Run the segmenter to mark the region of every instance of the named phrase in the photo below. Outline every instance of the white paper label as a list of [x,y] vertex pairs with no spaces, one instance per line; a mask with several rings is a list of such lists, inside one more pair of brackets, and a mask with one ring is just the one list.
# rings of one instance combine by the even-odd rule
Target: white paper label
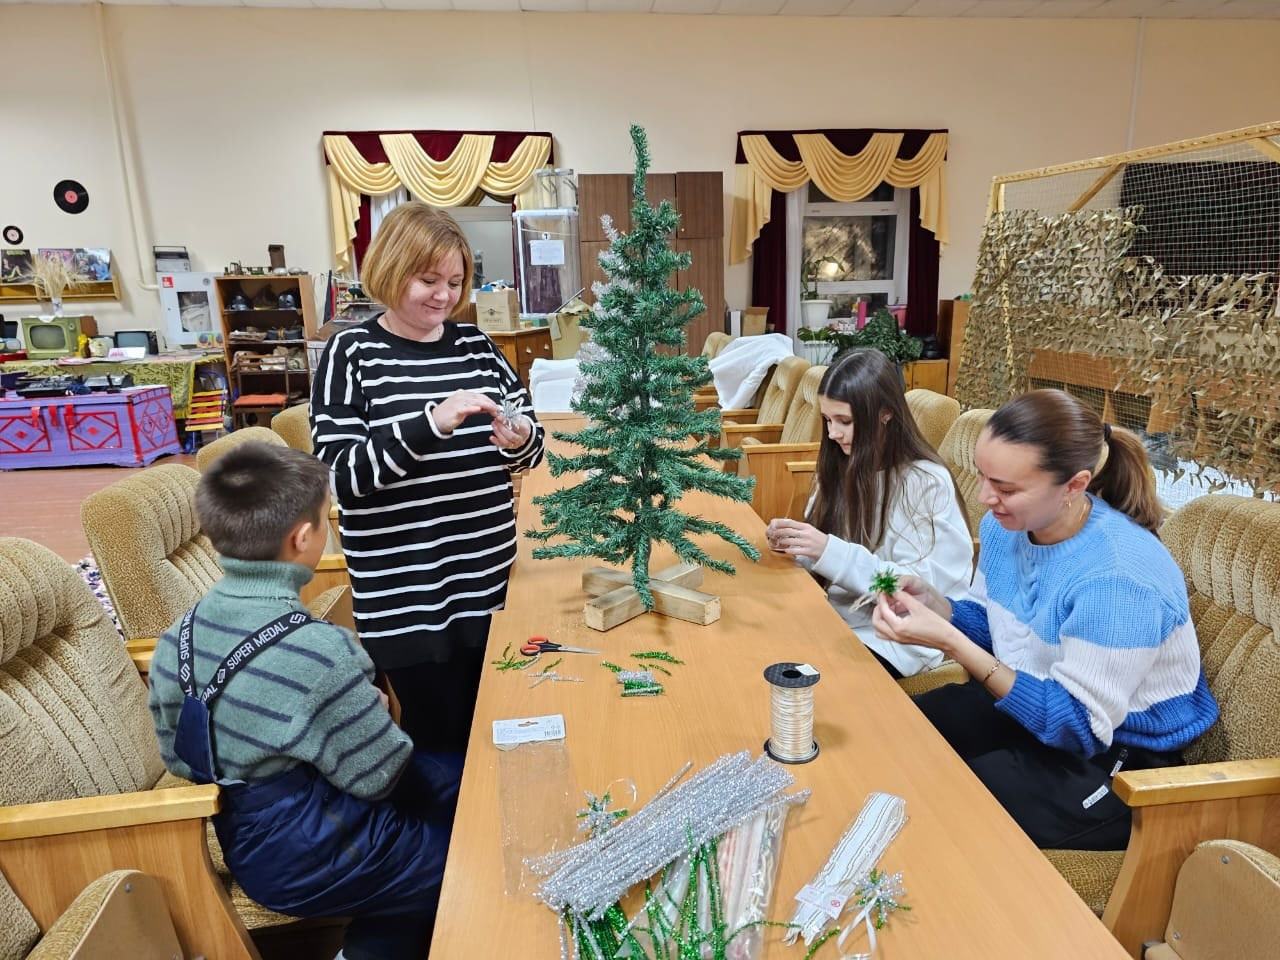
[[797,664],[794,669],[804,676],[813,676],[818,675],[818,671],[810,665],[806,663]]
[[508,749],[522,743],[565,739],[565,727],[563,715],[557,714],[537,717],[508,719],[493,721],[493,743],[501,749]]
[[1102,785],[1085,799],[1082,804],[1084,809],[1089,809],[1106,795],[1109,791],[1107,785]]
[[530,264],[536,266],[558,266],[565,264],[564,244],[562,240],[544,240],[529,241]]
[[558,319],[558,314],[551,314],[549,320],[550,336],[552,340],[558,340],[562,339],[562,333]]
[[835,890],[807,884],[794,896],[796,900],[823,911],[832,919],[838,919],[848,898]]

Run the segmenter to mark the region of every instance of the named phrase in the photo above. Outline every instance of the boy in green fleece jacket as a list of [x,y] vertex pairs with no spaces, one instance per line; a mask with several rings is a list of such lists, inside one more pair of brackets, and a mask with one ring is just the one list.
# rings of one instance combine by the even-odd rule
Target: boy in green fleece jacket
[[150,705],[165,765],[179,777],[223,785],[223,808],[213,819],[228,868],[250,897],[272,910],[299,917],[352,916],[342,953],[349,960],[394,960],[425,957],[439,893],[461,769],[460,756],[414,754],[410,739],[391,720],[384,697],[373,685],[373,663],[347,630],[309,616],[297,593],[311,578],[325,547],[329,499],[329,466],[302,451],[250,442],[222,456],[201,478],[195,498],[201,526],[218,552],[225,577],[159,641],[150,672]]

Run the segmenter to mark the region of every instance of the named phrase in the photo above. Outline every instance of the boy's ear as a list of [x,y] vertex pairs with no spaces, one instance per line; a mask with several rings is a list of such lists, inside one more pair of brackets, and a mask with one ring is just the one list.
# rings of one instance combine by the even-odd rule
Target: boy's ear
[[308,547],[311,539],[315,534],[315,525],[310,519],[304,519],[294,526],[289,533],[287,539],[287,544],[290,551],[294,556],[303,554]]

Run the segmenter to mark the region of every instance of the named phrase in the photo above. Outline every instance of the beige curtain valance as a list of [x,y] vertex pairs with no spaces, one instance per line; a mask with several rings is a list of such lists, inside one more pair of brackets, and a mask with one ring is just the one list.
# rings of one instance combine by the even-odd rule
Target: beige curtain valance
[[384,163],[368,163],[345,134],[325,134],[322,145],[327,159],[334,260],[342,269],[351,269],[350,250],[359,216],[361,195],[376,196],[387,194],[402,186],[419,199],[436,206],[463,205],[478,189],[497,196],[513,196],[530,188],[536,170],[548,164],[552,147],[551,137],[531,135],[524,138],[505,162],[491,161],[495,139],[492,134],[465,134],[449,157],[436,161],[426,154],[411,133],[387,133],[378,137],[389,161]]
[[932,133],[913,158],[897,157],[903,138],[903,133],[876,133],[859,153],[851,156],[841,153],[823,133],[797,133],[792,135],[801,159],[793,162],[782,157],[762,134],[743,135],[740,140],[746,163],[738,165],[731,228],[730,263],[745,262],[762,227],[769,221],[772,191],[795,191],[811,180],[828,196],[839,202],[854,202],[867,196],[883,181],[897,187],[920,187],[920,221],[942,243],[948,242],[944,189],[944,163],[948,139],[947,133]]

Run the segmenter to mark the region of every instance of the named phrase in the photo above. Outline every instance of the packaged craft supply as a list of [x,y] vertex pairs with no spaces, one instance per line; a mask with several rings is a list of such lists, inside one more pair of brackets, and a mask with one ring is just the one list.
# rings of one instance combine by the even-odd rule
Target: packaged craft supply
[[571,793],[572,772],[566,747],[564,721],[561,715],[494,721],[494,743],[498,750],[497,774],[500,811],[505,892],[511,894],[518,893],[529,879],[524,862],[528,857],[544,855],[568,846],[575,840],[574,809]]

